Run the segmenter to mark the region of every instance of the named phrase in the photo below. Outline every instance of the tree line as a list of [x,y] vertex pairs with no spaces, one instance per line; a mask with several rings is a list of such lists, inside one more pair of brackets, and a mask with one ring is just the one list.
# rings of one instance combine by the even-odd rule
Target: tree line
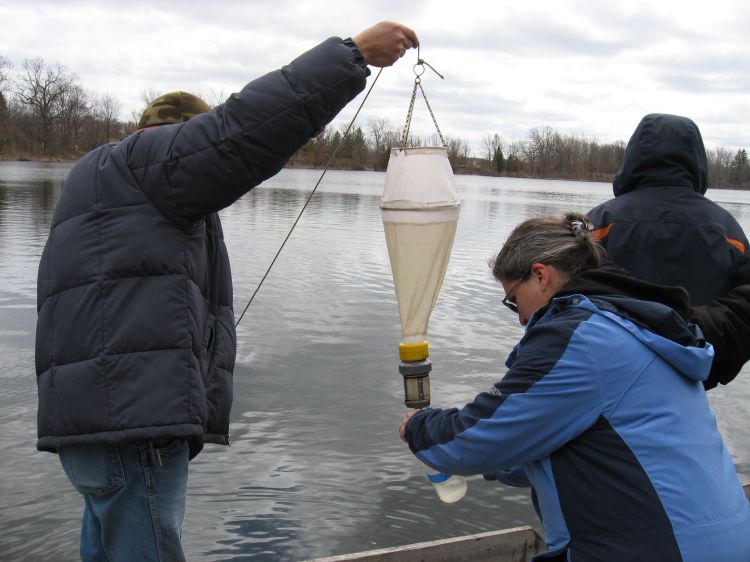
[[[0,158],[45,159],[72,160],[102,144],[120,139],[134,130],[139,116],[134,112],[126,121],[120,120],[121,104],[113,94],[99,95],[86,90],[80,83],[78,76],[60,63],[49,64],[39,58],[25,60],[21,68],[16,71],[8,59],[0,55]],[[626,147],[623,141],[604,143],[592,138],[563,134],[547,125],[530,130],[524,139],[507,141],[496,132],[483,135],[478,155],[473,153],[466,139],[445,137],[449,158],[455,171],[461,173],[584,180],[611,181],[621,162]],[[379,117],[370,117],[364,127],[358,126],[349,132],[335,127],[328,127],[295,155],[288,165],[320,168],[329,165],[333,168],[359,170],[386,170],[390,149],[401,145],[401,130]],[[709,184],[713,187],[750,188],[750,163],[745,148],[734,151],[721,147],[707,151],[709,167]],[[408,140],[409,147],[442,145],[441,138],[412,136]],[[143,107],[159,93],[152,91],[141,91]],[[336,157],[331,161],[331,156],[337,147]]]

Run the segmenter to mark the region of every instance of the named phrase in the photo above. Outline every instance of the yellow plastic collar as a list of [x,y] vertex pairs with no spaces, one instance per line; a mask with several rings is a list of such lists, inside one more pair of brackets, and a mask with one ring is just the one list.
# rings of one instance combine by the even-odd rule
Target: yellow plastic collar
[[399,350],[400,360],[405,361],[421,361],[427,359],[429,355],[428,346],[428,341],[423,341],[423,342],[407,344],[408,343],[399,343]]

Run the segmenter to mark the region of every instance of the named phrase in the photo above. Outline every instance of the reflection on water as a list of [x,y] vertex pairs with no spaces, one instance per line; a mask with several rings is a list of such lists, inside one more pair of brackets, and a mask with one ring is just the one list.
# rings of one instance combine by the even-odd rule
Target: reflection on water
[[[453,506],[440,503],[396,432],[403,409],[403,386],[397,370],[400,327],[378,201],[384,177],[380,172],[329,172],[240,326],[230,449],[211,445],[192,463],[184,541],[189,560],[299,560],[537,523],[525,492],[470,478],[468,497]],[[0,551],[9,559],[75,560],[81,504],[66,480],[55,456],[34,451],[36,402],[33,361],[36,267],[68,164],[0,163],[0,261],[3,271],[0,293],[0,422],[2,426],[0,468],[1,519]],[[531,215],[587,210],[611,195],[607,184],[460,176],[456,178],[463,203],[453,254],[430,324],[433,405],[462,405],[504,373],[503,360],[522,333],[514,316],[498,305],[502,295],[486,264],[515,224]],[[221,213],[235,281],[235,310],[242,311],[318,177],[318,171],[286,170]],[[750,430],[745,423],[750,383],[746,372],[730,387],[711,392],[710,398],[739,471],[750,476]],[[750,193],[712,192],[750,232]]]

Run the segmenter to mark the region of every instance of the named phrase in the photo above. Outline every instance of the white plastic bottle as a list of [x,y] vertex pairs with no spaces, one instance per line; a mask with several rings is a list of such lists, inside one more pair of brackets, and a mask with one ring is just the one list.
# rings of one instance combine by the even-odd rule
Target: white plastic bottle
[[453,503],[458,501],[464,497],[467,491],[467,480],[462,476],[443,473],[435,470],[425,465],[423,465],[428,478],[434,487],[440,500],[446,503]]

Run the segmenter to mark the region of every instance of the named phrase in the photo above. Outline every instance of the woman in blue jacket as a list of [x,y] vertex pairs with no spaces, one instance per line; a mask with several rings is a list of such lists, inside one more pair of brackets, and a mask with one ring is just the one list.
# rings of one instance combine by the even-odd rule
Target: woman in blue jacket
[[561,219],[546,217],[529,220],[517,226],[493,262],[493,273],[505,290],[504,304],[517,314],[526,332],[505,363],[509,370],[503,378],[462,408],[432,409],[407,413],[400,427],[401,434],[420,461],[440,471],[457,474],[501,474],[521,467],[537,496],[549,551],[536,558],[575,561],[750,561],[750,509],[701,384],[711,367],[713,348],[689,322],[689,299],[684,289],[654,285],[631,277],[617,266],[604,265],[581,215],[569,214]]

